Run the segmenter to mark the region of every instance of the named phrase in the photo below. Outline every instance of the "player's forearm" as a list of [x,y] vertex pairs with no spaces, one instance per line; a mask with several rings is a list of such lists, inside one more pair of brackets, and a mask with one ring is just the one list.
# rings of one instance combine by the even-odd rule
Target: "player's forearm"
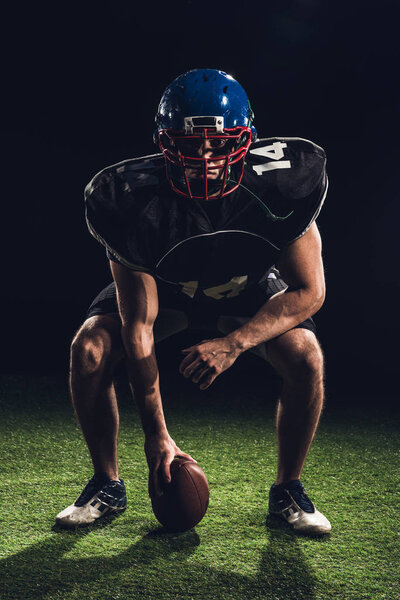
[[226,336],[239,353],[243,352],[263,342],[266,342],[291,329],[317,312],[322,306],[324,299],[324,290],[317,290],[309,288],[300,288],[291,290],[276,296],[263,305],[255,315],[245,324]]
[[159,375],[157,362],[154,350],[154,341],[152,332],[144,329],[138,330],[133,330],[127,327],[122,327],[121,333],[126,353],[128,378],[140,413],[143,428],[145,435],[156,434],[162,434],[167,432],[163,410],[159,384]]

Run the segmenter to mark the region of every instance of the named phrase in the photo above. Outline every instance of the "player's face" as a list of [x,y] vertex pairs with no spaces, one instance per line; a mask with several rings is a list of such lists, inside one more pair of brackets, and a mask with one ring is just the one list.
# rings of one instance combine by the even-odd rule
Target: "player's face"
[[243,175],[245,156],[250,146],[252,133],[250,128],[240,126],[220,131],[216,128],[196,127],[185,133],[181,130],[174,130],[160,129],[158,135],[159,145],[165,157],[167,178],[173,190],[178,193],[191,198],[206,199],[220,197],[232,192],[240,185],[239,181]]
[[[181,139],[177,144],[178,154],[194,158],[209,159],[207,162],[207,179],[213,180],[217,180],[221,178],[225,162],[224,158],[219,160],[219,156],[224,156],[231,151],[231,143],[229,140],[216,138],[214,139]],[[193,164],[193,168],[186,168],[186,174],[189,179],[204,179],[204,170],[202,162],[199,161],[199,165]]]

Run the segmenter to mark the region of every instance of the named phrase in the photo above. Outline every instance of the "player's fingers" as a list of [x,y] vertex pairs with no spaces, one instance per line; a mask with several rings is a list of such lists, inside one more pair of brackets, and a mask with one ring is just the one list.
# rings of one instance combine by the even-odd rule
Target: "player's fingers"
[[149,497],[152,498],[156,495],[155,492],[154,480],[153,473],[152,469],[149,470],[148,485],[148,489]]
[[203,344],[208,342],[210,340],[202,340],[202,341],[195,345],[181,350],[182,353],[188,352],[192,352],[190,351],[197,349],[199,345]]
[[169,484],[171,481],[170,469],[170,465],[171,461],[165,458],[161,464],[160,468],[161,472],[162,480],[164,484]]
[[208,388],[216,378],[217,376],[217,374],[213,374],[209,376],[200,384],[199,388],[202,390],[204,390]]
[[209,371],[209,367],[205,367],[207,368],[200,369],[193,375],[192,380],[194,383],[198,383]]
[[192,457],[188,454],[183,452],[180,450],[179,451],[175,456],[179,458],[184,458],[189,460],[197,464],[197,461]]
[[162,490],[160,485],[159,470],[160,465],[160,461],[155,461],[157,462],[153,463],[150,469],[149,486],[149,492],[151,497],[158,496],[162,495]]
[[200,358],[198,358],[184,368],[182,372],[183,376],[187,378],[191,377],[192,375],[198,368],[203,367],[203,363]]
[[199,369],[204,369],[204,358],[202,357],[198,357],[190,364],[187,367],[183,369],[182,373],[186,378],[190,378],[195,371]]
[[192,354],[188,354],[181,362],[179,367],[179,371],[182,375],[183,373],[183,371],[188,367],[186,366],[190,365],[193,360],[193,356]]

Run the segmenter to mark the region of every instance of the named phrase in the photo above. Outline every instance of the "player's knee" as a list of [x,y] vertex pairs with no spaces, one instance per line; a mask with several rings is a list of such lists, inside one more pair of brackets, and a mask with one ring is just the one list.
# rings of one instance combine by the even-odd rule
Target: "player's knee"
[[269,357],[271,362],[283,379],[286,385],[293,388],[308,388],[322,385],[324,373],[324,360],[322,351],[316,337],[310,332],[296,329],[281,337],[272,342],[269,351]]
[[96,373],[104,367],[111,356],[111,341],[107,333],[101,330],[93,330],[89,332],[79,332],[71,344],[71,369],[83,374],[90,375]]
[[324,367],[324,361],[322,352],[317,342],[315,342],[298,349],[295,354],[294,359],[286,370],[286,380],[293,386],[300,387],[321,385],[323,381]]

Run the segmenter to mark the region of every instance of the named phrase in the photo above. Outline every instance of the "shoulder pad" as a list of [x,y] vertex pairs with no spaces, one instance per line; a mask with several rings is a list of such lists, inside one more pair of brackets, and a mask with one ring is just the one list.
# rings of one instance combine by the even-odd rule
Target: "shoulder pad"
[[151,202],[160,183],[164,178],[164,161],[161,154],[157,154],[134,159],[129,159],[105,168],[94,177],[85,188],[85,198],[86,220],[90,233],[102,244],[106,247],[109,256],[115,257],[117,261],[130,268],[151,272],[153,268],[154,258],[148,232],[143,229],[141,216],[142,212]]
[[132,189],[153,185],[159,183],[159,172],[164,166],[164,160],[162,154],[155,154],[147,156],[124,160],[118,163],[108,166],[95,175],[92,180],[88,183],[85,189],[85,198],[111,176],[120,176],[129,186]]
[[280,137],[278,138],[264,138],[252,144],[246,158],[246,162],[252,171],[266,180],[273,181],[282,196],[288,200],[303,198],[309,196],[320,183],[325,174],[326,156],[324,150],[319,146],[306,139],[292,137]]
[[243,179],[244,184],[257,200],[271,222],[271,238],[278,247],[282,248],[304,234],[309,228],[318,215],[326,196],[328,183],[326,172],[326,157],[323,149],[309,140],[298,138],[279,137],[262,139],[251,145],[246,157],[246,166]]

